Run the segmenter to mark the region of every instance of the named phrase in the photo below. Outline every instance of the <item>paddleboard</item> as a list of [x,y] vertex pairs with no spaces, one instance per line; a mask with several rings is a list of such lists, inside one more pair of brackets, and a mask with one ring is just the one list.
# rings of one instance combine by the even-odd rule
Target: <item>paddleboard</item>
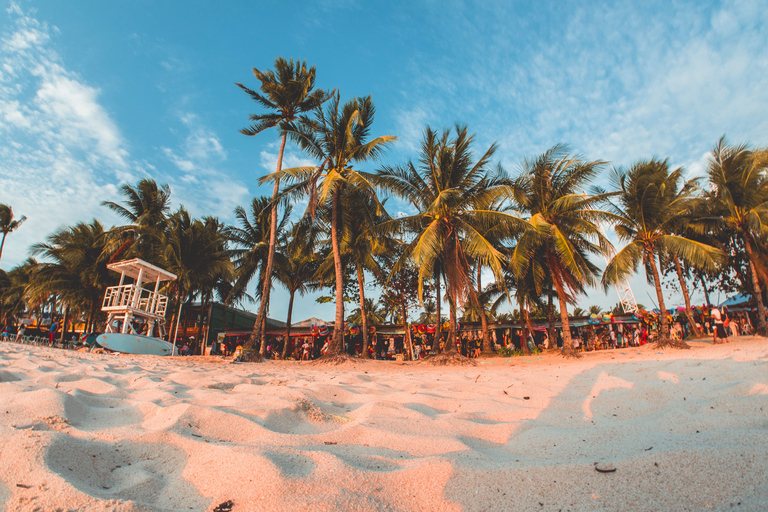
[[96,342],[103,347],[112,351],[130,354],[143,355],[157,355],[161,356],[174,355],[174,351],[175,347],[170,343],[160,339],[141,335],[117,333],[106,333],[98,336]]

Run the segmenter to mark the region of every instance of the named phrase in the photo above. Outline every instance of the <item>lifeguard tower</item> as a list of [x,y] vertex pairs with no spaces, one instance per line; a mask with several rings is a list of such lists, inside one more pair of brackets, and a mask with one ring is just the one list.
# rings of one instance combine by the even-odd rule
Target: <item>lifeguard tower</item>
[[[105,331],[109,333],[118,331],[111,324],[116,320],[122,321],[120,332],[136,334],[133,325],[133,319],[138,317],[144,320],[148,326],[145,336],[160,336],[159,328],[164,322],[169,297],[158,293],[160,283],[175,280],[177,276],[145,261],[136,258],[106,265],[108,269],[121,274],[119,286],[107,287],[101,310],[109,314]],[[154,292],[148,288],[143,288],[143,284],[154,282]],[[125,277],[133,279],[133,283],[125,284]],[[156,326],[159,333],[155,334]]]

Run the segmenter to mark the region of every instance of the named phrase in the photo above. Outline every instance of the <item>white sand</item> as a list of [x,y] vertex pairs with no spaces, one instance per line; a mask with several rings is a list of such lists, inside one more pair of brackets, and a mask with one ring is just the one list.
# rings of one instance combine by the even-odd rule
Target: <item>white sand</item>
[[[230,499],[234,511],[305,510],[575,511],[620,510],[768,510],[768,340],[742,337],[729,344],[693,343],[693,351],[659,350],[647,347],[592,353],[575,362],[555,356],[481,360],[477,367],[432,368],[422,364],[362,361],[344,368],[286,362],[248,364],[148,357],[86,354],[0,343],[0,502],[9,510],[71,511],[209,510]],[[594,462],[604,469],[617,468],[613,473],[596,472]]]

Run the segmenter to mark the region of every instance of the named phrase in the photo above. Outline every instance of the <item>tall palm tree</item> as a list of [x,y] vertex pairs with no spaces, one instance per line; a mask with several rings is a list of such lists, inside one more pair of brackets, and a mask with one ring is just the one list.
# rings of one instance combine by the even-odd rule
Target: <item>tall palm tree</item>
[[657,262],[666,253],[675,255],[695,266],[712,270],[717,266],[723,255],[719,249],[685,237],[671,234],[675,227],[698,203],[694,195],[695,187],[683,180],[683,168],[670,170],[667,160],[639,161],[627,170],[613,169],[611,180],[617,195],[611,206],[616,232],[620,239],[629,243],[613,257],[606,267],[602,281],[606,288],[633,273],[642,260],[645,266],[648,282],[654,284],[659,307],[661,311],[659,346],[686,346],[681,342],[674,342],[670,338],[665,304]]
[[[504,235],[510,237],[515,227],[521,227],[525,224],[518,217],[489,208],[509,191],[502,169],[489,170],[490,161],[496,149],[494,144],[475,162],[472,153],[473,136],[469,135],[466,127],[457,127],[453,138],[447,129],[440,136],[429,127],[425,130],[418,167],[411,162],[403,166],[382,168],[373,179],[379,188],[405,200],[417,210],[416,214],[390,220],[382,225],[382,230],[414,235],[403,256],[419,269],[419,295],[423,298],[424,281],[433,278],[435,266],[440,262],[443,266],[450,312],[450,328],[444,351],[452,358],[456,351],[456,311],[469,295],[473,284],[470,260],[491,268],[498,282],[503,279],[502,271],[505,258],[482,233],[497,224],[508,232]],[[407,263],[402,258],[400,265]]]
[[768,272],[761,254],[765,238],[768,233],[768,150],[753,150],[745,144],[732,147],[723,136],[718,142],[711,154],[707,168],[708,179],[714,188],[704,195],[719,217],[720,228],[730,231],[741,240],[748,256],[753,292],[757,304],[758,322],[758,331],[763,335],[768,334],[760,278],[761,276],[764,284],[768,284]]
[[152,263],[159,263],[161,256],[161,248],[163,232],[167,225],[167,218],[170,211],[170,201],[171,191],[168,184],[160,186],[152,179],[145,178],[139,181],[135,187],[125,184],[119,189],[124,198],[124,204],[108,201],[101,203],[128,221],[128,225],[115,227],[110,232],[110,243],[106,247],[112,255],[111,261],[117,261],[129,253]]
[[286,245],[283,253],[277,253],[275,271],[276,277],[289,292],[289,302],[286,323],[285,340],[282,355],[282,359],[286,357],[290,338],[293,307],[296,292],[303,296],[306,292],[316,289],[314,278],[320,263],[320,258],[315,249],[315,235],[312,224],[305,219],[294,226],[291,232],[291,237]]
[[[287,61],[280,56],[275,62],[274,71],[270,70],[263,71],[253,68],[253,74],[261,84],[258,92],[250,89],[240,83],[236,84],[261,106],[267,109],[267,113],[249,115],[254,124],[239,131],[248,136],[254,136],[269,128],[278,127],[281,139],[276,172],[281,172],[288,131],[292,124],[303,114],[318,108],[328,97],[328,93],[322,90],[314,90],[316,71],[314,66],[308,69],[305,61]],[[270,234],[259,309],[252,336],[261,342],[260,354],[266,354],[266,345],[264,341],[267,311],[272,283],[272,274],[277,241],[278,223],[277,200],[280,187],[280,180],[275,178],[271,203],[268,206],[270,214]],[[252,339],[247,342],[250,349],[255,343]]]
[[19,228],[26,219],[25,215],[15,221],[12,208],[8,205],[4,204],[0,204],[0,231],[2,234],[2,239],[0,242],[0,257],[1,259],[5,240],[7,235],[13,231]]
[[339,94],[334,94],[325,109],[319,107],[315,110],[313,118],[303,117],[302,122],[294,126],[289,134],[309,156],[323,163],[318,167],[293,168],[277,172],[267,178],[278,181],[288,177],[292,183],[285,193],[292,195],[310,193],[308,214],[313,217],[318,207],[331,206],[330,224],[331,240],[334,262],[336,309],[333,338],[327,353],[330,357],[338,356],[343,350],[344,317],[342,256],[341,251],[341,231],[343,227],[342,208],[343,198],[351,192],[366,196],[373,202],[379,204],[374,189],[366,177],[353,168],[353,164],[377,159],[388,144],[395,140],[395,136],[381,136],[368,140],[375,113],[375,107],[370,97],[352,99],[341,106]]
[[537,294],[541,294],[547,279],[551,279],[558,296],[564,341],[563,354],[570,357],[579,357],[573,347],[567,310],[567,303],[572,301],[574,296],[583,292],[585,286],[594,284],[599,268],[589,260],[589,254],[599,254],[610,245],[596,223],[610,216],[597,207],[605,198],[605,194],[589,195],[582,191],[602,169],[603,161],[587,161],[569,154],[565,146],[557,145],[535,159],[524,161],[519,175],[514,181],[514,196],[519,209],[528,216],[531,229],[526,230],[519,239],[513,255],[514,270],[519,276],[528,273],[533,260],[543,264],[542,272],[534,273]]

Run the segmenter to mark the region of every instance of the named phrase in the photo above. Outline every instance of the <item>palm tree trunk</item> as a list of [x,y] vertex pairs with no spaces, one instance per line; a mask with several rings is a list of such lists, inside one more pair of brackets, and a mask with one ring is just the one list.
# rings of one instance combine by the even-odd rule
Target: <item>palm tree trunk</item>
[[567,310],[567,297],[562,282],[553,275],[553,282],[555,286],[559,301],[562,327],[563,347],[563,355],[567,357],[580,357],[580,355],[574,350],[573,341],[571,337],[570,328]]
[[3,233],[2,241],[0,241],[0,260],[1,260],[5,239],[7,235],[7,233]]
[[662,290],[660,277],[655,257],[651,252],[648,256],[652,268],[654,281],[660,312],[660,316],[659,320],[660,324],[660,330],[658,342],[658,346],[670,346],[672,345],[669,333],[669,326],[667,320],[667,314]]
[[292,311],[294,300],[295,294],[295,290],[291,290],[290,293],[289,304],[286,323],[285,337],[284,341],[284,345],[281,358],[285,360],[287,353],[288,347],[290,343],[290,339],[292,316]]
[[765,337],[768,333],[768,329],[766,323],[766,319],[761,288],[756,267],[754,263],[754,253],[749,241],[745,240],[745,244],[747,251],[750,264],[750,270],[752,282],[753,292],[756,302],[758,317],[758,326],[757,333]]
[[[276,248],[277,214],[278,214],[276,201],[279,193],[279,181],[276,177],[273,190],[270,221],[270,237],[266,267],[264,271],[264,281],[262,291],[262,296],[255,326],[259,326],[261,330],[259,334],[260,346],[259,353],[263,358],[266,354],[266,324],[264,320],[267,314],[271,289],[273,265]],[[277,162],[277,172],[281,171],[284,152],[287,139],[287,134],[283,134]]]
[[550,293],[548,293],[548,327],[549,349],[556,348],[557,343],[556,341],[555,328],[553,296],[550,289]]
[[67,328],[67,325],[69,309],[67,305],[64,305],[64,309],[63,316],[61,333],[60,338],[60,342],[63,346],[65,341],[65,337]]
[[338,355],[343,351],[344,315],[343,290],[343,276],[341,259],[340,254],[340,244],[338,232],[340,192],[337,187],[332,193],[332,205],[331,228],[332,249],[334,258],[336,298],[336,310],[334,327],[333,340],[328,349],[327,355]]
[[[482,353],[488,354],[492,352],[487,316],[484,308],[480,303],[478,295],[472,287],[469,288],[470,293],[470,297],[478,309],[481,322],[482,336]],[[478,270],[478,281],[480,272]]]
[[364,273],[361,265],[357,265],[357,274],[359,290],[361,314],[362,318],[361,320],[362,338],[362,358],[366,359],[369,358],[368,352],[369,348],[368,330],[367,313],[365,309],[365,301],[364,288],[365,284],[364,279]]
[[699,279],[702,286],[705,297],[705,299],[707,306],[711,305],[709,294],[709,292],[707,288],[706,283],[704,280],[703,276],[699,275]]
[[676,255],[672,255],[678,277],[686,308],[686,316],[693,332],[696,338],[703,336],[696,325],[691,308],[690,298],[679,259]]
[[436,355],[439,349],[439,344],[442,337],[441,330],[442,332],[441,317],[441,287],[440,272],[438,270],[435,276],[436,288],[436,311],[437,319],[435,323],[435,331],[433,339],[431,354]]
[[407,318],[407,314],[406,301],[403,295],[401,295],[401,313],[405,329],[404,340],[404,348],[406,349],[407,353],[406,357],[404,357],[404,360],[412,360],[413,350],[411,335],[411,330]]
[[520,335],[520,342],[521,350],[523,354],[531,354],[527,345],[527,334],[528,324],[527,320],[528,316],[526,301],[524,300],[519,301],[520,309],[520,328],[521,326]]
[[456,310],[456,305],[449,293],[449,330],[448,337],[445,344],[444,353],[455,353],[457,350],[456,339],[457,329],[456,325],[457,321]]

